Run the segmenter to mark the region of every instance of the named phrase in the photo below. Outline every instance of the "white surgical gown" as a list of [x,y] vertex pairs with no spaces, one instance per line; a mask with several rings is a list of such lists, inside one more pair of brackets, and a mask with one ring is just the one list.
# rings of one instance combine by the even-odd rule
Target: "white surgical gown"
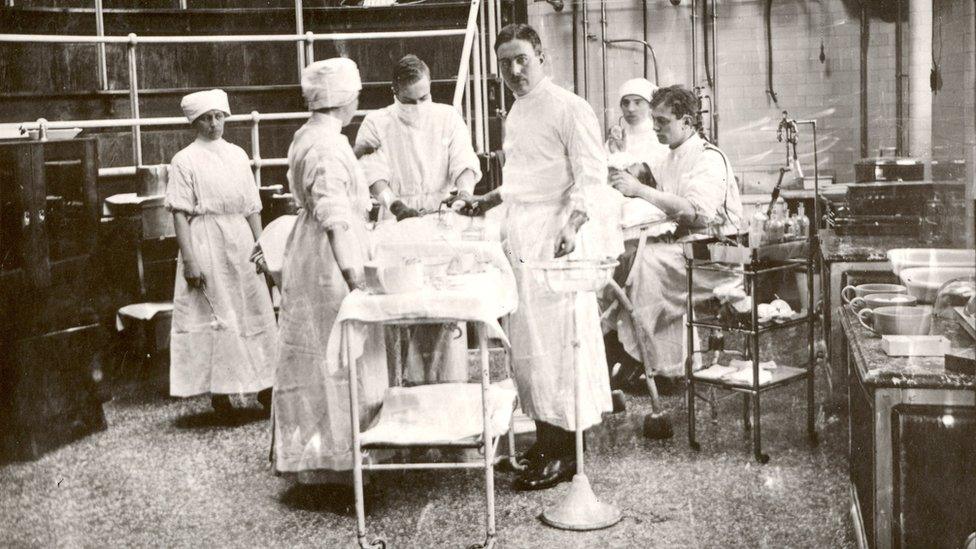
[[[282,295],[280,325],[280,346],[274,393],[274,470],[278,473],[298,473],[298,481],[317,482],[348,480],[348,474],[338,475],[335,471],[346,471],[352,468],[348,372],[328,356],[327,343],[341,303],[349,291],[332,251],[327,229],[344,226],[356,237],[362,259],[367,260],[366,216],[370,205],[368,188],[348,141],[340,132],[341,121],[325,114],[313,113],[311,119],[296,132],[288,154],[290,189],[301,209],[287,243],[282,271]],[[382,331],[371,327],[359,364],[359,384],[362,427],[368,425],[375,415],[388,385]]]
[[231,394],[256,392],[272,386],[277,328],[269,292],[264,277],[257,274],[249,259],[255,240],[245,216],[261,211],[261,203],[247,155],[241,148],[223,140],[207,141],[198,139],[175,155],[170,165],[165,204],[169,210],[185,212],[189,217],[189,231],[195,259],[205,278],[205,289],[190,289],[184,277],[184,262],[180,255],[176,273],[171,341],[170,394],[185,397],[204,393]]
[[[644,248],[641,257],[625,256],[623,260],[632,263],[637,272],[628,294],[645,328],[651,332],[643,338],[654,368],[662,375],[679,376],[684,374],[685,342],[685,327],[682,320],[686,312],[688,288],[685,261],[681,244],[650,240]],[[720,218],[725,234],[736,233],[742,214],[740,195],[731,166],[719,150],[702,139],[696,134],[668,154],[653,170],[659,190],[683,197],[692,202],[698,216],[694,224],[679,228],[684,232],[702,230],[708,218]],[[693,276],[695,302],[710,298],[713,288],[736,277],[709,271],[696,271]],[[634,327],[626,314],[620,313],[616,319],[618,338],[627,352],[637,360],[641,360]],[[635,248],[628,246],[628,250],[633,253]]]
[[[436,212],[442,200],[454,190],[456,178],[468,169],[473,173],[475,182],[481,177],[479,162],[471,146],[470,133],[457,111],[449,105],[427,103],[422,105],[422,116],[409,125],[397,115],[398,105],[394,104],[367,114],[357,134],[356,144],[378,150],[361,158],[367,181],[371,185],[379,181],[387,181],[394,195],[409,207]],[[400,343],[405,346],[406,369],[405,378],[406,383],[459,382],[468,380],[467,331],[463,323],[388,328],[389,342],[396,333],[407,335]],[[380,220],[394,218],[387,208],[382,208],[379,215]]]
[[[472,148],[469,130],[456,110],[449,105],[430,103],[423,105],[422,114],[415,123],[408,124],[399,118],[396,104],[368,113],[357,133],[356,144],[379,149],[383,154],[369,154],[362,158],[365,175],[370,185],[382,180],[387,181],[394,195],[409,207],[436,211],[441,201],[449,195],[458,176],[466,170],[472,170],[476,182],[481,176],[478,158]],[[380,220],[394,217],[384,208],[380,213]]]
[[[531,91],[515,101],[505,122],[503,203],[497,215],[501,217],[503,244],[514,269],[519,293],[519,308],[511,316],[510,333],[514,373],[522,408],[529,417],[569,430],[584,429],[601,422],[601,413],[613,409],[596,297],[592,292],[575,299],[574,295],[553,293],[525,262],[552,259],[558,235],[573,210],[587,211],[591,218],[579,232],[575,257],[615,257],[621,251],[621,242],[606,238],[608,233],[599,223],[619,224],[619,219],[601,219],[596,213],[604,206],[598,202],[614,195],[607,183],[607,166],[598,123],[592,108],[584,100],[545,79]],[[582,382],[582,418],[575,418],[572,331],[574,313],[577,317],[580,344],[578,357]]]

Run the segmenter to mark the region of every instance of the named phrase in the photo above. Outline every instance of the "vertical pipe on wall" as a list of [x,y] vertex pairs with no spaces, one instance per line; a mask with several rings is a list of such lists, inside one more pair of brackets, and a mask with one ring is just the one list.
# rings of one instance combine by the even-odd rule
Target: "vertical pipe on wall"
[[583,31],[582,44],[582,58],[583,98],[589,100],[588,62],[588,55],[589,27],[588,8],[586,0],[580,0],[580,8],[582,12],[582,27]]
[[933,13],[932,0],[922,0],[909,3],[909,68],[908,137],[908,151],[911,156],[925,161],[926,179],[930,178],[932,146],[932,107],[933,95],[930,82],[930,76],[933,64],[932,47]]
[[[97,47],[98,77],[99,85],[102,90],[109,90],[109,85],[107,71],[106,50],[106,46],[104,42],[98,42]],[[103,0],[95,0],[96,32],[97,36],[104,37],[104,21]]]
[[[648,43],[648,23],[647,0],[641,0],[642,10],[642,39],[645,44]],[[650,80],[648,72],[648,51],[646,47],[643,50],[643,74],[645,79]],[[655,76],[654,85],[658,85],[657,79]]]
[[[305,33],[304,29],[303,10],[303,4],[302,0],[295,0],[296,35],[300,35]],[[296,42],[297,61],[299,80],[300,81],[302,71],[307,64],[306,62],[304,46],[301,42]]]
[[691,12],[691,48],[692,70],[692,88],[698,87],[697,60],[697,0],[692,0],[690,14]]
[[711,129],[712,137],[712,143],[718,146],[719,138],[719,134],[718,125],[719,121],[718,102],[718,73],[719,73],[717,61],[717,4],[716,0],[711,0],[712,4],[711,11],[711,17],[712,21],[711,34],[712,82],[710,114],[712,125]]
[[580,94],[579,61],[579,28],[578,28],[580,17],[578,3],[572,1],[572,52],[574,93]]
[[[136,59],[136,48],[138,39],[136,34],[132,33],[128,35],[129,41],[127,47],[127,54],[129,82],[130,117],[137,122],[140,117],[139,108],[138,77]],[[132,126],[132,136],[133,158],[136,167],[142,167],[141,132],[141,126],[137,123]]]
[[870,24],[867,13],[867,8],[865,4],[861,2],[860,11],[860,57],[859,64],[860,68],[859,107],[860,143],[860,157],[868,157],[869,136],[868,129],[868,55],[870,43]]
[[904,100],[904,76],[903,57],[904,51],[903,46],[904,36],[902,4],[904,0],[896,0],[895,41],[895,119],[896,141],[896,156],[905,156],[905,123]]
[[607,74],[608,70],[607,63],[607,30],[608,24],[607,19],[606,0],[600,0],[600,16],[601,38],[601,68],[603,109],[602,116],[604,132],[608,130],[609,124],[608,116],[609,112],[608,95],[608,81]]

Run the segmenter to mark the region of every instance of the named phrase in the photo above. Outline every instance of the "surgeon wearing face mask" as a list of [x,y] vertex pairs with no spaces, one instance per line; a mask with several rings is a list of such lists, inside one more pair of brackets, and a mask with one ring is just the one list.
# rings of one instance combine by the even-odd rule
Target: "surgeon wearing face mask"
[[[392,80],[395,103],[368,114],[357,134],[355,152],[359,157],[372,192],[382,206],[379,216],[381,221],[394,218],[398,221],[417,216],[424,211],[437,211],[442,201],[457,189],[459,198],[470,197],[481,175],[478,159],[471,146],[470,133],[459,113],[452,106],[431,102],[430,70],[416,55],[406,55],[396,65]],[[420,326],[406,328],[407,337],[402,340],[406,357],[404,380],[408,384],[467,381],[467,339],[464,323]],[[387,335],[388,346],[394,349],[392,328]]]
[[361,161],[373,195],[382,205],[380,219],[416,217],[421,211],[436,211],[442,200],[455,190],[461,195],[470,196],[481,175],[478,159],[471,145],[470,133],[459,113],[452,106],[431,102],[430,70],[427,65],[415,55],[409,54],[400,59],[394,70],[392,85],[395,103],[366,115],[357,135],[355,151]]

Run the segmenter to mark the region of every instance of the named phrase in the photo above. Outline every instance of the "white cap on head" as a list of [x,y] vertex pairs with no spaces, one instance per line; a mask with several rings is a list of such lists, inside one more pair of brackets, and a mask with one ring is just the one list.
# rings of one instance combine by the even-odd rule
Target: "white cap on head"
[[310,110],[337,107],[347,104],[355,99],[362,88],[359,71],[355,62],[350,59],[338,57],[315,62],[303,69],[301,79],[302,91]]
[[622,100],[626,95],[635,95],[644,99],[650,103],[654,92],[659,88],[649,81],[643,78],[635,78],[625,82],[620,88],[618,100]]
[[185,117],[192,123],[197,118],[201,115],[212,110],[218,110],[223,112],[229,116],[230,112],[227,93],[219,89],[213,89],[189,94],[183,97],[180,105]]

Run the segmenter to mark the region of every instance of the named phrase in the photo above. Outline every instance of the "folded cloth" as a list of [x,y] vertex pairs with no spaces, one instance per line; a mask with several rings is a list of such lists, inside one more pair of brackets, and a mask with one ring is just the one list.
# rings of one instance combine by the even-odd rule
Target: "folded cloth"
[[[743,360],[731,360],[729,366],[738,369],[736,373],[724,376],[724,379],[731,381],[737,381],[752,385],[754,382],[752,366],[752,362]],[[768,361],[759,363],[759,385],[763,385],[772,381],[772,370],[776,369],[778,365],[773,361]]]
[[736,373],[738,369],[728,366],[724,366],[719,364],[715,364],[707,368],[694,372],[695,377],[706,379],[718,379],[730,374]]
[[[452,442],[471,437],[477,437],[483,434],[481,398],[481,385],[468,383],[451,383],[406,387],[390,387],[384,397],[381,411],[373,427],[362,433],[361,440],[363,444],[380,443],[405,445],[410,444],[432,444]],[[492,438],[507,433],[515,404],[516,392],[512,380],[508,379],[490,385],[487,392],[489,427]]]
[[643,228],[644,236],[656,237],[675,232],[677,228],[676,222],[669,220],[667,216],[660,208],[641,198],[629,198],[624,201],[622,209],[621,223],[626,239],[632,239],[637,237]]
[[173,312],[173,302],[146,302],[127,305],[121,308],[117,311],[116,322],[116,327],[119,332],[125,330],[125,319],[133,319],[143,321],[152,319],[157,314],[161,312]]

